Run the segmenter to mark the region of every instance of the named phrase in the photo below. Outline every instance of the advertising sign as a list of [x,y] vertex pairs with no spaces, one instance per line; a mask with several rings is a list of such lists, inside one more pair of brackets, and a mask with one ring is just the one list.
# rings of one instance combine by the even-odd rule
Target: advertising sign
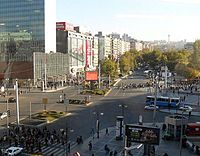
[[160,135],[160,129],[158,128],[148,126],[136,125],[130,124],[132,125],[126,125],[125,130],[125,134],[127,137],[127,141],[130,142],[135,142],[147,144],[159,145]]
[[98,72],[96,71],[86,71],[85,74],[85,80],[88,81],[97,81],[98,79]]
[[65,30],[66,29],[66,25],[65,22],[56,22],[56,30]]
[[72,24],[65,22],[56,22],[56,30],[67,30],[74,31],[74,26]]

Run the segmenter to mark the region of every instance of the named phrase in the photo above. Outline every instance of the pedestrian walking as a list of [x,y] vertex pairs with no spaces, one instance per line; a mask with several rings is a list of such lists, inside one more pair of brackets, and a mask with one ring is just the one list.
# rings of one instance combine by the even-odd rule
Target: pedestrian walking
[[108,128],[106,128],[106,135],[110,135],[108,133]]
[[114,156],[117,156],[117,151],[115,149],[114,154]]
[[165,152],[163,156],[168,156],[167,152],[166,154]]
[[191,117],[191,111],[189,111],[189,117]]
[[69,154],[71,149],[71,144],[69,143],[68,142],[68,147],[67,147]]
[[109,150],[107,143],[104,147],[104,151],[105,149],[106,153],[109,153],[110,152],[110,148]]
[[90,141],[88,145],[89,147],[89,151],[93,150],[92,149],[92,142]]

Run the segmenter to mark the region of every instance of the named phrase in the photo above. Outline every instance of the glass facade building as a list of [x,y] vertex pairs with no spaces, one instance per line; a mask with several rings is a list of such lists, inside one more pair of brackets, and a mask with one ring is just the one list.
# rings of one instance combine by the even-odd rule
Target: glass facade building
[[45,50],[45,15],[44,0],[1,0],[0,11],[0,53],[7,54],[12,54],[12,55],[21,53],[44,52]]
[[[13,77],[11,73],[16,73],[12,69],[18,69],[13,62],[18,62],[19,67],[25,62],[33,62],[33,53],[38,52],[45,53],[56,52],[56,0],[0,0],[0,64],[4,64],[0,68],[0,79],[10,77],[15,78],[19,78],[17,74]],[[23,70],[28,70],[32,72],[32,70],[25,69]],[[19,71],[22,72],[20,68]]]

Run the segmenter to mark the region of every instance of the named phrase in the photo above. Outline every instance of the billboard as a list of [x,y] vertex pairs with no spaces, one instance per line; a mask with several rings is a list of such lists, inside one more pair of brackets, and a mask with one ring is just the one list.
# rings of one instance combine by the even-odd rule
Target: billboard
[[65,30],[66,28],[65,22],[56,22],[56,30]]
[[139,125],[129,124],[131,125],[126,125],[125,130],[125,134],[127,137],[127,141],[130,142],[135,142],[147,144],[159,145],[160,135],[160,130],[159,128],[147,126]]
[[74,26],[72,24],[65,22],[56,22],[56,30],[67,30],[74,31]]
[[97,81],[98,79],[98,72],[96,71],[86,71],[85,74],[85,80],[88,81]]

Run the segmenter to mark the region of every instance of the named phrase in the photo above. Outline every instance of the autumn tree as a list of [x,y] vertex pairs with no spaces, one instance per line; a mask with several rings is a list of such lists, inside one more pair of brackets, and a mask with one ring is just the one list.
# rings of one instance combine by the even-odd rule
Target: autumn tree
[[101,65],[101,69],[102,75],[108,76],[109,75],[112,77],[116,76],[118,72],[117,73],[118,66],[116,62],[114,60],[106,58],[106,59],[102,61]]
[[191,54],[190,66],[195,69],[198,70],[200,70],[200,40],[196,40],[194,44],[194,51],[192,55]]

